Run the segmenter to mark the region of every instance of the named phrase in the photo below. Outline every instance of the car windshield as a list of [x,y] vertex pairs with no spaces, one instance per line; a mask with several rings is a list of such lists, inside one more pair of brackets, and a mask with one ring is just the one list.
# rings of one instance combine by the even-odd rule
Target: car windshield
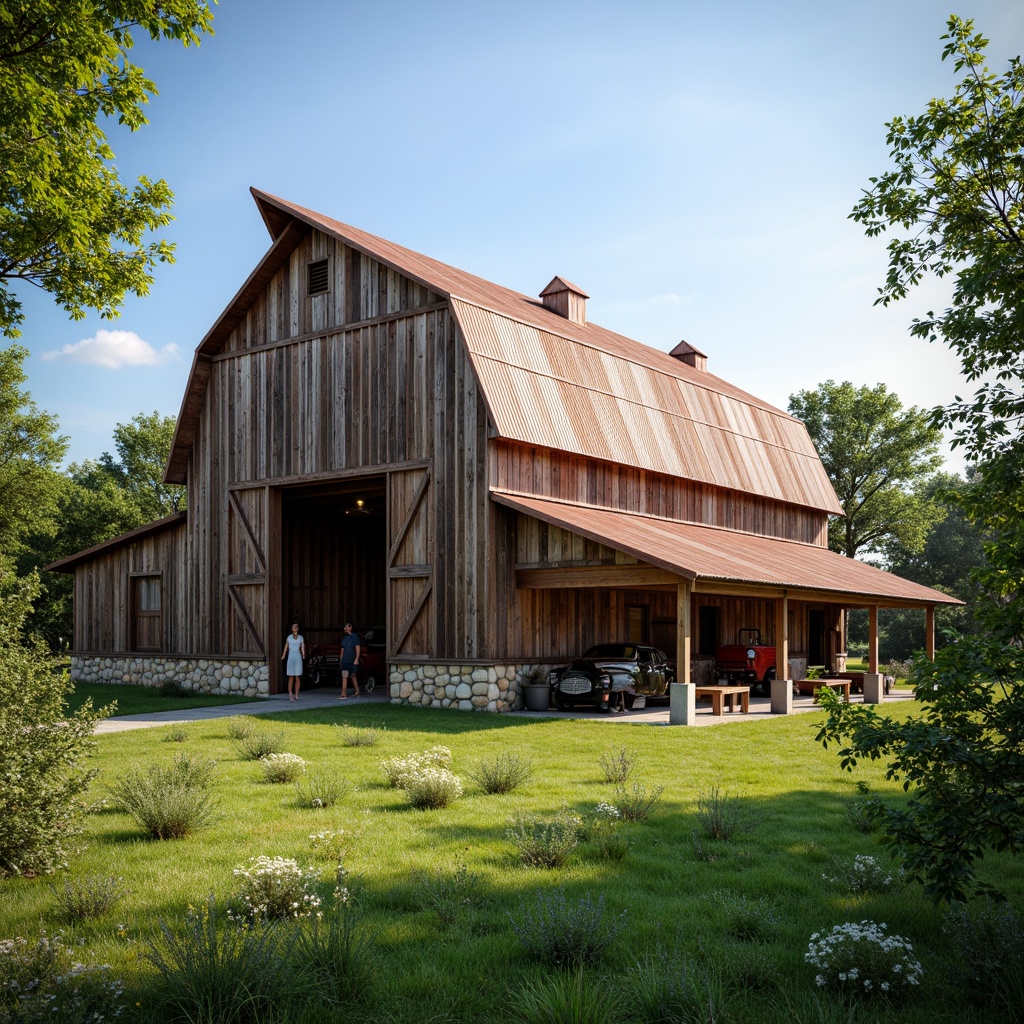
[[590,658],[610,658],[630,660],[635,660],[637,655],[636,646],[623,644],[605,644],[592,646],[583,657]]

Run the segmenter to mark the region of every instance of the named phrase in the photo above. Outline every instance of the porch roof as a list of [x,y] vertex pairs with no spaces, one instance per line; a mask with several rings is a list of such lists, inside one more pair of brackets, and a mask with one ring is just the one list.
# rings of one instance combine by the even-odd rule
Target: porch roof
[[702,581],[805,592],[806,596],[835,601],[848,598],[851,604],[881,604],[910,607],[964,603],[955,598],[819,546],[628,513],[590,506],[491,491],[491,497],[498,503],[626,553],[689,580],[699,593]]

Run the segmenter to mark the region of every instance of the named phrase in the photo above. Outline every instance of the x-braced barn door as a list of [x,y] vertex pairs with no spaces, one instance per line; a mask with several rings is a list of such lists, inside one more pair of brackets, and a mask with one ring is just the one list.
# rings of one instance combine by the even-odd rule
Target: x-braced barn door
[[434,538],[431,493],[431,480],[429,467],[389,473],[388,613],[389,655],[432,653],[434,631],[432,627],[433,613],[432,589],[433,585]]
[[231,655],[267,657],[263,625],[267,620],[266,610],[267,592],[266,582],[267,568],[263,539],[266,535],[267,511],[267,493],[264,487],[228,491],[228,550],[226,584],[228,603],[228,648]]

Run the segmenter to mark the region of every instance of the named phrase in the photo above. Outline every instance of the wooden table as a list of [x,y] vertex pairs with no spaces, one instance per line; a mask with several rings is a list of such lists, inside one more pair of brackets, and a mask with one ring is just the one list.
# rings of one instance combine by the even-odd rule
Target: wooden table
[[820,689],[829,688],[842,692],[844,701],[850,702],[851,680],[843,679],[805,679],[796,681],[796,687],[799,693],[814,696],[816,703],[818,698],[817,694]]
[[717,716],[722,716],[724,712],[724,703],[727,698],[730,712],[735,712],[735,697],[740,697],[742,713],[749,713],[749,686],[707,686],[695,688],[695,698],[699,700],[706,697],[710,697],[712,701],[712,715]]

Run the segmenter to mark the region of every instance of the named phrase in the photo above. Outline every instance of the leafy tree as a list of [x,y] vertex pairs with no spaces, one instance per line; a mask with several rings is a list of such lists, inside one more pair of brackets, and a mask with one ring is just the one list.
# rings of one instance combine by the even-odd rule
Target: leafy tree
[[952,16],[942,59],[952,58],[959,80],[952,99],[933,99],[920,117],[896,117],[887,126],[894,169],[875,179],[851,215],[873,236],[892,228],[901,233],[889,243],[889,269],[878,302],[898,301],[927,276],[954,278],[950,307],[913,322],[914,335],[947,344],[959,357],[964,378],[976,386],[973,397],[937,410],[936,421],[952,428],[973,472],[961,505],[984,536],[985,566],[976,576],[989,597],[978,605],[988,633],[956,638],[937,652],[934,664],[918,657],[911,676],[924,713],[899,722],[827,698],[828,718],[818,739],[844,743],[843,764],[852,768],[858,758],[889,757],[888,775],[901,780],[912,796],[903,810],[882,813],[887,838],[934,899],[960,899],[985,888],[976,877],[976,864],[991,850],[1020,853],[1024,846],[1024,669],[1021,657],[1024,624],[1024,242],[1024,68],[1018,58],[998,77],[984,65],[987,42],[968,22]]
[[930,423],[928,414],[914,406],[904,410],[899,398],[883,386],[855,388],[851,382],[837,384],[830,379],[812,391],[804,390],[789,397],[789,412],[804,421],[846,516],[829,522],[829,547],[853,559],[859,552],[876,550],[894,540],[910,550],[919,550],[938,515],[934,502],[909,489],[941,464],[937,449],[942,433]]
[[4,767],[4,784],[0,789],[0,875],[48,872],[60,867],[69,855],[76,836],[80,833],[83,807],[81,797],[97,772],[84,766],[85,757],[94,745],[92,734],[96,721],[109,711],[94,711],[90,701],[74,715],[68,715],[65,695],[71,687],[66,673],[58,673],[43,644],[24,636],[23,624],[39,585],[36,576],[18,580],[10,573],[0,568],[0,762]]
[[22,386],[26,379],[22,364],[28,353],[24,348],[12,345],[0,352],[0,554],[11,554],[20,549],[24,537],[31,532],[46,534],[53,533],[59,477],[55,468],[66,452],[67,439],[56,434],[58,426],[56,417],[38,409]]
[[151,415],[137,414],[129,424],[118,424],[114,432],[116,459],[109,453],[104,453],[98,461],[98,467],[129,494],[147,522],[163,517],[186,507],[186,490],[184,486],[163,483],[163,476],[173,439],[176,421],[174,416],[162,416],[155,410]]
[[168,224],[173,196],[165,181],[143,177],[131,188],[122,183],[99,118],[113,117],[133,131],[147,122],[142,110],[156,87],[129,58],[136,28],[155,40],[163,37],[190,46],[211,30],[212,14],[207,0],[1,0],[0,5],[0,297],[0,332],[14,338],[25,317],[9,283],[25,281],[45,289],[77,320],[91,308],[112,319],[127,293],[147,294],[155,264],[172,260],[173,246],[163,240],[144,242],[145,235]]

